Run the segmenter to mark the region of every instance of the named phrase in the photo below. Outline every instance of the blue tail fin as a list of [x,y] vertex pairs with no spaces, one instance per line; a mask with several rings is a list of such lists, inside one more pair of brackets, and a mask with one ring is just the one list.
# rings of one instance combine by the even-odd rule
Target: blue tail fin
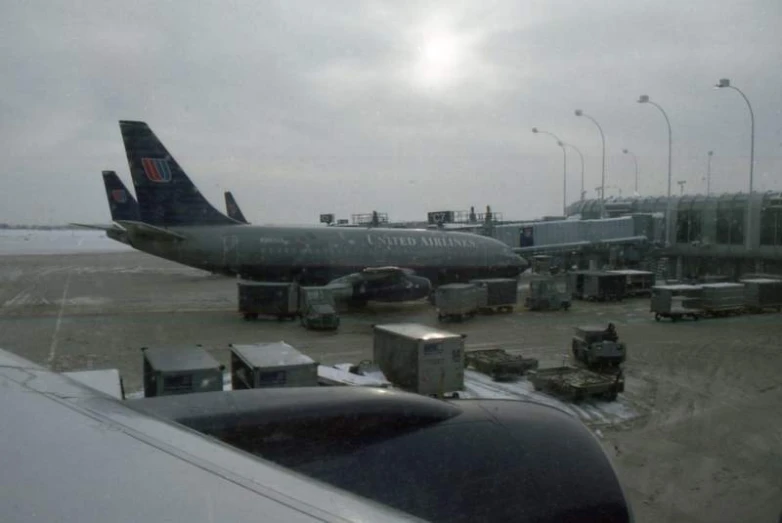
[[133,121],[120,121],[120,127],[132,177],[138,199],[140,220],[148,224],[159,226],[213,225],[239,224],[213,207],[201,194],[183,170],[158,139],[146,123]]
[[127,221],[139,221],[139,207],[137,202],[132,194],[125,186],[118,176],[115,171],[102,171],[103,179],[112,219],[114,221],[126,220]]
[[233,196],[229,190],[224,193],[225,198],[225,202],[227,211],[229,217],[242,223],[248,224],[249,223],[246,219]]

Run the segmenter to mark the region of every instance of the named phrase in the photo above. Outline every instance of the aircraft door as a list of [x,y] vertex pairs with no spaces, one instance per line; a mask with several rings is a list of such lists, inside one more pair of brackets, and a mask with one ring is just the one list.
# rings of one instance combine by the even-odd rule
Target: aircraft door
[[233,270],[238,270],[239,266],[239,243],[238,236],[234,235],[228,235],[222,237],[223,245],[223,259],[222,261],[223,265]]

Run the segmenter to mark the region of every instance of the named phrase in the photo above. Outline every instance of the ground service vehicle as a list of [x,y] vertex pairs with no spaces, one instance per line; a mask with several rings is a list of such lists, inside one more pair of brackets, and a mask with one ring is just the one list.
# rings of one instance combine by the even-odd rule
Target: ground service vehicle
[[625,344],[619,341],[613,324],[609,324],[608,329],[601,326],[581,326],[575,328],[575,334],[572,338],[572,351],[574,358],[591,368],[610,366],[618,366],[625,361],[627,352]]
[[300,287],[300,319],[302,326],[308,329],[337,330],[340,324],[340,319],[336,311],[333,295],[329,289],[324,287]]

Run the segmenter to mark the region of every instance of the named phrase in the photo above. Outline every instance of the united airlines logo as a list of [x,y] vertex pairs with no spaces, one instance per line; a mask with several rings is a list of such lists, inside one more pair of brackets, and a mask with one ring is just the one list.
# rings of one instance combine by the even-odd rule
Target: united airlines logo
[[166,159],[160,158],[142,158],[142,166],[147,177],[150,181],[158,183],[167,183],[171,181],[172,174],[170,168]]
[[127,199],[127,192],[123,189],[116,189],[111,191],[113,201],[117,203],[122,204],[126,203]]

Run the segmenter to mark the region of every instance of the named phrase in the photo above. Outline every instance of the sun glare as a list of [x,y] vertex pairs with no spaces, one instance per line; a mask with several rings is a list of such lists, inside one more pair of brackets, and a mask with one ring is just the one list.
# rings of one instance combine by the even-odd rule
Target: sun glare
[[415,78],[418,83],[429,88],[441,88],[452,84],[458,76],[461,63],[463,59],[463,50],[458,38],[453,34],[446,31],[437,31],[426,34],[418,50],[418,57],[415,69]]

